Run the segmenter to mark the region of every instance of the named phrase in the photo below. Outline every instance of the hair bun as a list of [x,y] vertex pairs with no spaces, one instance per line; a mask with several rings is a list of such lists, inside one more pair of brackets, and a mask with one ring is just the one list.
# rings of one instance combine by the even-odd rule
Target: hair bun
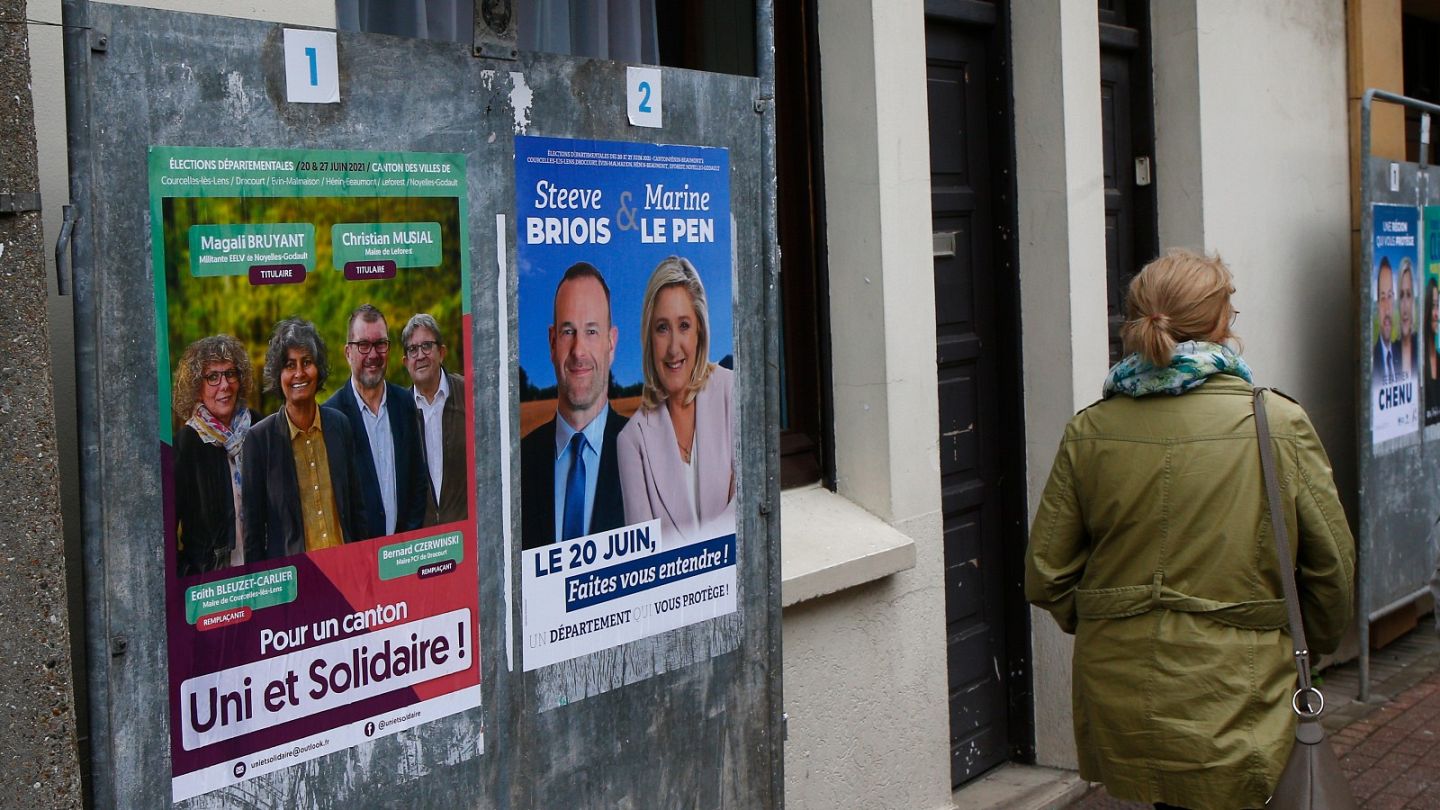
[[1130,282],[1126,298],[1127,320],[1120,330],[1126,351],[1138,353],[1155,366],[1169,365],[1175,343],[1187,340],[1214,340],[1218,342],[1234,338],[1227,328],[1231,311],[1230,298],[1233,293],[1233,276],[1218,255],[1206,255],[1187,250],[1172,248],[1143,268]]

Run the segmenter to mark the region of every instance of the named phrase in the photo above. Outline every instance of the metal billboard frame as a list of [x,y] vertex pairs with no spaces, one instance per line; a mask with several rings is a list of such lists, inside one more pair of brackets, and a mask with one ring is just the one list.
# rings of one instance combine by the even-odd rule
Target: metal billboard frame
[[[143,188],[143,147],[152,144],[421,149],[469,153],[472,234],[472,294],[475,373],[509,375],[510,410],[476,418],[476,452],[500,459],[496,427],[516,409],[515,364],[498,360],[501,329],[514,347],[515,307],[502,307],[502,289],[514,298],[515,233],[498,231],[496,215],[513,207],[513,95],[518,82],[532,93],[528,127],[538,135],[723,145],[731,150],[737,255],[735,320],[759,327],[736,331],[736,354],[747,359],[736,393],[742,433],[756,438],[740,447],[740,537],[744,548],[735,649],[633,682],[621,680],[559,708],[544,705],[540,673],[522,673],[502,626],[519,623],[520,605],[499,581],[481,581],[483,705],[453,722],[481,723],[489,740],[482,756],[450,768],[434,756],[405,762],[445,720],[410,730],[409,747],[366,743],[373,758],[349,750],[247,782],[255,790],[205,794],[188,806],[269,806],[303,799],[312,805],[532,807],[607,807],[669,794],[719,807],[783,806],[783,759],[778,432],[779,400],[779,248],[776,238],[774,47],[770,0],[756,2],[758,79],[665,68],[668,125],[641,133],[624,126],[624,64],[515,51],[509,0],[476,0],[476,42],[461,45],[340,32],[342,84],[353,102],[374,105],[408,128],[391,140],[359,126],[348,109],[283,109],[275,100],[279,24],[65,0],[65,54],[73,224],[68,247],[73,269],[86,615],[84,625],[93,797],[101,808],[169,804],[169,716],[154,699],[166,669],[165,631],[152,552],[142,550],[158,525],[159,482],[145,461],[146,420],[155,412],[155,357],[133,326],[152,310],[148,263],[127,266],[148,242],[139,204],[129,211],[114,195]],[[244,130],[186,120],[185,110],[213,100],[214,88],[165,85],[163,67],[184,52],[196,74],[233,70],[264,93]],[[503,536],[498,501],[506,473],[477,469],[480,535]],[[482,570],[518,569],[519,545],[482,551]],[[397,95],[394,82],[444,68],[445,86]],[[559,757],[573,769],[571,778],[548,780],[542,766]],[[425,114],[411,96],[422,91],[451,99]],[[641,641],[618,660],[640,660],[652,649]],[[655,736],[653,713],[664,712],[673,728]],[[366,89],[359,76],[388,77],[386,87]],[[511,446],[509,480],[518,482],[518,455]]]
[[[1360,206],[1360,262],[1356,277],[1357,300],[1356,319],[1360,359],[1356,384],[1358,477],[1357,600],[1360,674],[1358,699],[1370,700],[1370,624],[1412,603],[1425,594],[1430,573],[1430,541],[1440,514],[1440,486],[1416,486],[1423,481],[1440,482],[1440,424],[1429,430],[1422,423],[1412,436],[1389,440],[1378,451],[1372,437],[1370,333],[1375,329],[1371,270],[1374,260],[1374,205],[1390,204],[1417,208],[1423,234],[1423,208],[1428,205],[1440,205],[1440,184],[1430,183],[1429,135],[1432,116],[1440,113],[1440,106],[1370,87],[1361,98]],[[1421,112],[1421,138],[1418,164],[1379,158],[1372,155],[1372,111],[1376,100]]]

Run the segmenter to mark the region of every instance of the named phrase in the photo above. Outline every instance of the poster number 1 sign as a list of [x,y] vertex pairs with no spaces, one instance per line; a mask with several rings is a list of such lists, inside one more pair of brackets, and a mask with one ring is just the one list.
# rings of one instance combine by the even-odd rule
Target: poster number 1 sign
[[287,101],[294,103],[339,103],[339,90],[336,36],[335,32],[297,29],[284,29],[284,38],[287,96]]

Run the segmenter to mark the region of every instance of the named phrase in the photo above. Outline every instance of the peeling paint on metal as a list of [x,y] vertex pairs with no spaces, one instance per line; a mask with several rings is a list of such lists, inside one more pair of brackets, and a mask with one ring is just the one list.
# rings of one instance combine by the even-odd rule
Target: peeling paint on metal
[[514,134],[525,134],[528,130],[534,94],[526,82],[525,75],[521,72],[510,72],[513,85],[510,95],[511,104],[514,114]]
[[251,108],[251,101],[244,85],[244,78],[237,70],[225,74],[225,89],[224,104],[231,117],[238,119],[244,119],[249,115]]

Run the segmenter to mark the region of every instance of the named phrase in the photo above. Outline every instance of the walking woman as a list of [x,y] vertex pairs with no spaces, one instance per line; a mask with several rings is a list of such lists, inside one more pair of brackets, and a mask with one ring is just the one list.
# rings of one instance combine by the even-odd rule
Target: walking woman
[[[1082,778],[1102,782],[1114,797],[1194,810],[1261,808],[1270,796],[1293,742],[1295,673],[1280,575],[1268,518],[1252,406],[1251,372],[1235,345],[1232,274],[1219,258],[1173,249],[1145,267],[1130,285],[1122,337],[1128,354],[1105,379],[1103,400],[1074,416],[1066,428],[1032,529],[1026,563],[1026,598],[1051,613],[1063,631],[1074,634],[1073,689],[1074,728]],[[1355,551],[1325,452],[1303,408],[1280,396],[1268,396],[1267,404],[1304,623],[1312,653],[1333,652],[1351,617]]]

